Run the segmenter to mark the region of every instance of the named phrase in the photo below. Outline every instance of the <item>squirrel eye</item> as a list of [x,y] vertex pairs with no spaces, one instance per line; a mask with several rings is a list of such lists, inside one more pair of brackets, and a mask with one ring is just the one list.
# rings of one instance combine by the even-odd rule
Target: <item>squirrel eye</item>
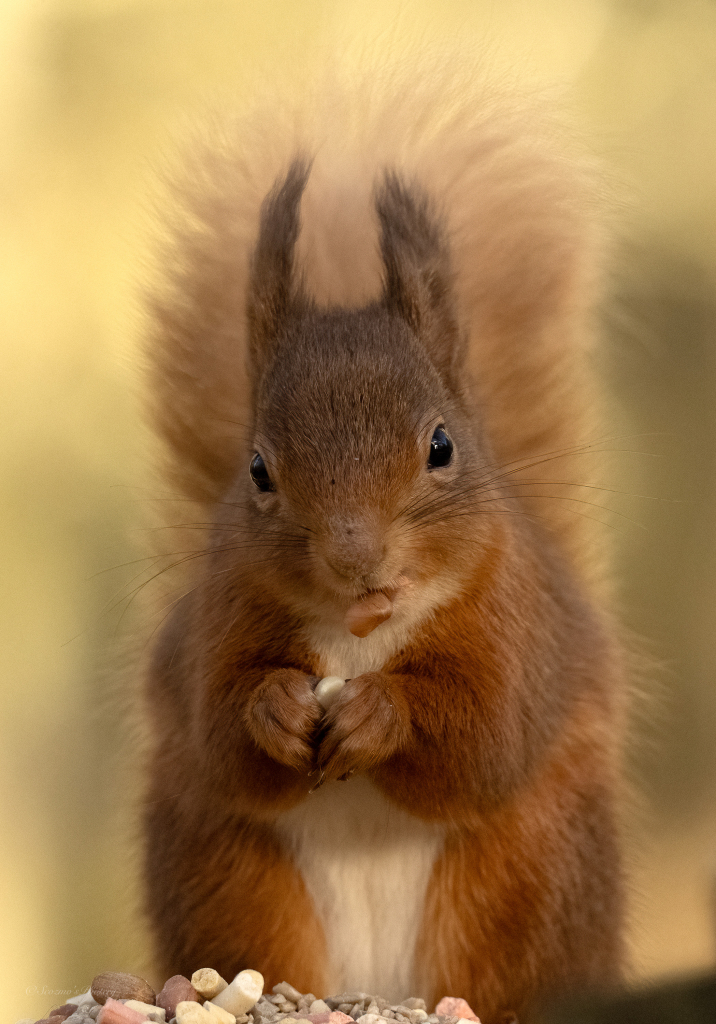
[[256,452],[250,464],[250,472],[251,478],[256,486],[261,491],[266,492],[274,490],[265,462],[260,454]]
[[442,426],[435,429],[435,431],[431,439],[428,463],[428,468],[440,468],[448,465],[451,461],[453,450],[453,444]]

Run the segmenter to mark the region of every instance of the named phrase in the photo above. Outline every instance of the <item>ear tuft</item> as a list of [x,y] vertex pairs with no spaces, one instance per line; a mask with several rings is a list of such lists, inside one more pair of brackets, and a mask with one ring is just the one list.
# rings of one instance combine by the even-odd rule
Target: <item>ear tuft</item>
[[425,346],[432,361],[448,384],[458,387],[457,374],[465,352],[455,313],[449,245],[443,224],[427,194],[416,184],[407,185],[395,171],[388,169],[375,193],[375,204],[381,228],[380,246],[384,269],[383,301],[388,310],[406,321]]
[[310,172],[312,161],[300,154],[293,159],[284,178],[277,180],[261,205],[259,234],[251,262],[247,313],[249,330],[249,355],[254,372],[260,372],[278,337],[284,322],[291,312],[301,307],[305,302],[300,287],[295,283],[294,265],[294,251],[300,228],[300,203]]

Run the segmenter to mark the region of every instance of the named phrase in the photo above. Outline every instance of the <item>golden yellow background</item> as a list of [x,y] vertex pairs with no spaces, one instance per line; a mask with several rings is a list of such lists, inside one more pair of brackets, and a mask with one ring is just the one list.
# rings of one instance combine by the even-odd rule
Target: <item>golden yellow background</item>
[[3,709],[0,724],[0,962],[3,978],[2,1016],[7,1020],[42,1015],[105,968],[144,970],[146,946],[135,914],[125,794],[133,738],[123,716],[123,650],[136,614],[126,601],[144,549],[143,508],[155,491],[147,476],[149,442],[140,423],[137,295],[152,216],[148,199],[154,166],[161,165],[187,112],[206,99],[238,103],[256,70],[310,65],[318,46],[389,32],[394,48],[432,37],[487,49],[523,77],[564,88],[589,140],[624,185],[624,235],[607,310],[609,379],[620,409],[613,421],[623,451],[616,460],[614,489],[660,500],[613,494],[607,534],[618,542],[624,620],[645,637],[661,667],[658,693],[640,719],[633,771],[645,798],[632,827],[635,860],[632,941],[636,976],[643,979],[715,966],[716,794],[716,530],[716,190],[716,4],[703,0],[460,0],[388,2],[309,0],[0,0],[0,305],[2,362],[0,515]]

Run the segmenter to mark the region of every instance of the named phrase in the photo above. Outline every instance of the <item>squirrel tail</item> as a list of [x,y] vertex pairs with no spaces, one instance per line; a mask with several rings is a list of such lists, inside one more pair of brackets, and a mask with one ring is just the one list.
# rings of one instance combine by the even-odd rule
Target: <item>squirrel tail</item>
[[319,304],[362,305],[381,294],[381,270],[373,189],[386,168],[420,184],[443,214],[450,239],[457,308],[470,337],[470,374],[497,456],[497,469],[533,511],[547,521],[573,558],[585,565],[590,561],[590,519],[557,509],[578,509],[571,486],[591,483],[595,461],[584,455],[599,448],[598,388],[591,368],[592,320],[602,261],[603,205],[592,166],[540,102],[490,81],[469,61],[426,55],[393,67],[366,67],[360,76],[332,70],[298,98],[263,99],[241,116],[219,120],[193,140],[187,167],[172,185],[176,215],[161,257],[162,279],[149,300],[151,323],[149,344],[154,422],[167,447],[167,475],[183,496],[208,504],[220,497],[235,473],[250,413],[246,360],[246,307],[251,255],[257,238],[261,202],[297,153],[314,160],[302,202],[296,260],[306,290]]

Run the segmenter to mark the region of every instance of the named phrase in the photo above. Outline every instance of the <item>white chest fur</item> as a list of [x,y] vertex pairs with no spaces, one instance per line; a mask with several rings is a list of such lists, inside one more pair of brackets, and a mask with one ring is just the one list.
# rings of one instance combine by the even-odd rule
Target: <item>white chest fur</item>
[[[277,826],[302,875],[324,929],[329,953],[328,990],[333,993],[358,990],[378,994],[395,1002],[421,992],[414,970],[414,950],[432,867],[442,847],[443,831],[439,825],[426,824],[388,801],[368,779],[358,776],[347,782],[333,782],[323,786],[278,820]],[[352,636],[342,623],[315,628],[308,639],[319,660],[321,674],[351,678],[369,671],[379,671],[408,639],[410,631],[444,596],[445,587],[430,588],[364,639]]]
[[281,816],[277,826],[302,875],[325,931],[329,954],[328,988],[331,993],[360,990],[378,994],[395,1002],[420,992],[419,980],[414,975],[414,949],[432,866],[442,847],[442,827],[422,822],[389,802],[369,780],[360,776],[345,782],[331,782],[313,793],[300,805]]
[[392,617],[374,629],[368,636],[363,638],[352,635],[346,627],[342,617],[332,620],[328,617],[306,629],[305,636],[309,649],[315,652],[318,661],[313,670],[319,675],[351,678],[367,672],[381,670],[403,646],[408,643],[414,630],[433,614],[439,614],[440,607],[456,597],[460,589],[459,583],[452,575],[445,578],[437,577],[429,583],[423,583],[419,588],[408,587],[395,598]]

